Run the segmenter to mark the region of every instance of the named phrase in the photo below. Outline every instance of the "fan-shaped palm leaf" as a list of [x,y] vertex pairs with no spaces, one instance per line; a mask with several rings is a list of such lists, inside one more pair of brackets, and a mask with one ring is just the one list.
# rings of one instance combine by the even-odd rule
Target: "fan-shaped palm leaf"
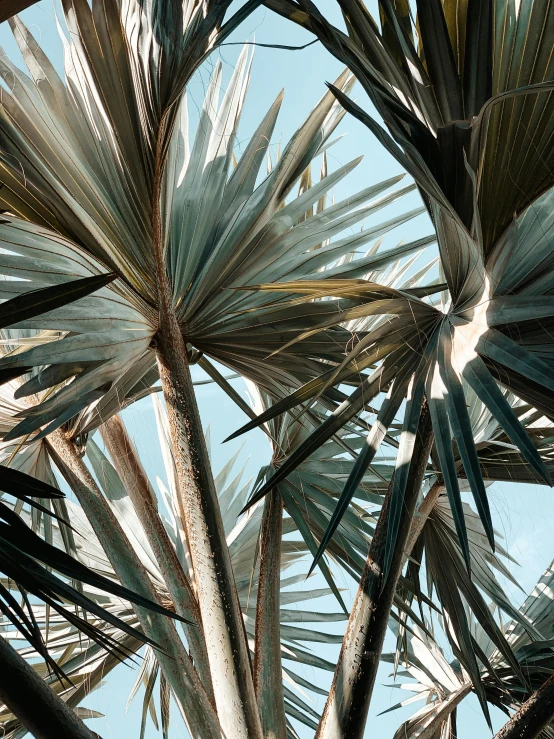
[[[464,386],[468,386],[483,402],[501,425],[507,436],[525,457],[536,474],[549,482],[545,465],[498,387],[499,382],[550,418],[552,414],[549,392],[553,391],[549,366],[551,347],[547,333],[551,309],[547,274],[531,272],[525,286],[510,285],[504,293],[521,259],[527,258],[532,266],[541,260],[550,232],[535,220],[535,209],[546,208],[554,196],[551,192],[541,197],[537,204],[518,219],[512,229],[513,242],[500,242],[485,266],[487,287],[458,309],[452,302],[446,313],[436,306],[408,294],[368,283],[326,283],[327,294],[334,293],[343,304],[343,318],[388,314],[391,327],[387,332],[388,337],[396,328],[399,339],[391,346],[386,346],[378,333],[368,335],[350,357],[374,357],[378,351],[385,359],[379,373],[386,376],[385,384],[392,380],[397,362],[407,376],[417,371],[419,387],[426,389],[436,433],[438,454],[453,507],[459,506],[459,496],[454,479],[446,474],[453,464],[450,434],[451,427],[482,519],[492,543],[489,513],[465,404]],[[305,291],[312,298],[326,292],[319,284],[295,285],[298,291]],[[400,392],[393,393],[398,408],[403,396],[401,378],[395,377]],[[463,517],[456,515],[460,541],[465,542]],[[394,530],[390,531],[389,557],[394,544]],[[351,376],[353,366],[346,364],[344,376]],[[402,490],[398,484],[395,494],[401,502]],[[375,388],[369,398],[374,397],[381,387],[373,382]],[[414,347],[406,350],[404,342]],[[368,451],[366,462],[372,458]]]
[[[10,78],[9,93],[3,97],[3,199],[9,209],[32,221],[60,230],[94,249],[108,246],[107,237],[113,238],[114,248],[129,237],[142,246],[150,223],[152,185],[156,163],[167,149],[183,88],[202,62],[259,3],[248,2],[224,23],[231,2],[188,2],[157,0],[146,5],[140,0],[96,0],[90,5],[84,0],[64,0],[62,7],[69,37],[63,36],[67,80],[65,84],[18,16],[9,21],[37,86],[33,84],[3,56],[2,73]],[[25,107],[37,103],[33,116]],[[101,220],[102,226],[95,228],[93,220]],[[14,167],[14,157],[22,165]]]
[[[486,257],[513,219],[554,183],[552,172],[552,125],[554,65],[548,33],[554,12],[549,2],[533,2],[522,12],[509,0],[417,2],[417,17],[413,19],[407,1],[379,0],[380,26],[360,0],[340,0],[339,5],[346,24],[346,33],[331,25],[311,1],[270,0],[266,5],[304,26],[318,37],[328,50],[351,69],[370,97],[394,139],[358,108],[356,112],[415,177],[437,226],[445,273],[454,300],[458,300],[480,251]],[[464,225],[480,243],[476,250],[468,244],[459,226]]]
[[[243,730],[260,735],[230,560],[222,536],[218,503],[211,477],[188,367],[195,354],[187,353],[186,344],[261,382],[269,375],[266,356],[319,321],[319,308],[295,308],[266,318],[267,297],[253,291],[229,293],[229,288],[308,274],[353,248],[348,239],[320,249],[322,259],[314,264],[306,252],[404,193],[406,189],[362,205],[395,183],[395,178],[333,205],[305,220],[301,218],[355,163],[348,164],[290,202],[283,202],[313,157],[325,147],[342,114],[329,92],[295,135],[269,176],[256,187],[257,175],[271,135],[280,100],[270,109],[230,177],[235,136],[248,74],[247,54],[243,53],[220,105],[221,66],[217,66],[208,90],[194,145],[188,150],[186,100],[179,98],[182,89],[179,54],[168,56],[166,43],[174,44],[186,17],[172,7],[160,20],[168,24],[175,15],[175,29],[157,25],[160,6],[147,6],[144,23],[161,33],[160,47],[149,46],[146,87],[139,76],[144,52],[134,37],[125,48],[131,55],[116,62],[129,89],[115,90],[98,38],[111,38],[114,45],[127,27],[126,9],[104,5],[97,18],[110,11],[110,23],[95,34],[83,2],[75,9],[67,3],[70,38],[67,44],[65,85],[19,20],[13,26],[33,79],[5,62],[3,73],[13,81],[3,111],[6,182],[5,206],[22,216],[5,225],[4,245],[19,257],[5,260],[5,273],[54,279],[68,270],[88,273],[111,269],[120,278],[81,313],[58,312],[39,320],[45,328],[50,319],[70,332],[54,347],[35,347],[25,354],[34,366],[49,365],[46,377],[51,386],[77,375],[39,407],[30,411],[13,435],[42,427],[47,434],[100,398],[91,427],[118,408],[120,400],[142,391],[155,375],[155,358],[168,402],[174,446],[182,452],[176,463],[194,569],[206,572],[197,578],[203,623],[211,623],[208,654],[222,731],[238,738]],[[336,342],[306,346],[275,359],[272,375],[295,386],[314,375],[347,336],[335,327],[325,334]],[[148,87],[151,73],[161,62],[178,66],[167,90],[161,90],[162,115],[141,92]],[[380,233],[415,215],[416,211],[381,225]],[[3,359],[7,369],[23,368],[17,355]],[[58,436],[51,437],[62,457],[71,453]],[[345,72],[336,83],[347,90],[351,83]],[[234,704],[245,707],[240,719],[229,709]],[[359,243],[378,234],[374,230],[357,238]],[[148,35],[141,19],[138,41]],[[78,462],[67,457],[65,462],[77,470]],[[24,178],[12,161],[22,162]],[[94,523],[100,537],[101,521]]]
[[[305,329],[318,323],[319,307],[266,314],[265,305],[270,299],[255,292],[229,292],[229,288],[244,287],[266,279],[280,281],[301,275],[308,276],[421,212],[414,210],[311,253],[322,236],[329,237],[362,220],[410,190],[410,186],[375,199],[399,180],[395,177],[321,210],[306,221],[301,217],[358,163],[348,164],[281,208],[284,198],[306,165],[324,146],[341,117],[328,94],[293,138],[265,182],[254,187],[280,105],[280,96],[260,126],[228,180],[234,137],[248,77],[247,60],[243,53],[224,99],[218,107],[221,67],[217,67],[209,87],[195,141],[189,153],[187,113],[184,102],[168,159],[166,225],[167,257],[176,312],[183,338],[192,346],[262,384],[270,372],[278,379],[296,382],[318,371],[304,356],[334,357],[321,343],[279,356],[267,366],[266,357]],[[116,268],[121,279],[74,310],[57,311],[21,326],[73,332],[57,346],[37,348],[25,354],[30,366],[55,364],[41,376],[42,387],[54,386],[73,376],[77,378],[45,407],[33,411],[34,421],[28,421],[21,432],[42,426],[50,419],[64,420],[78,413],[77,403],[86,403],[88,393],[98,392],[106,396],[79,424],[85,433],[117,409],[121,398],[129,397],[150,384],[156,376],[154,345],[158,322],[151,250],[143,236],[141,243],[134,239],[118,244],[126,260]],[[0,237],[9,253],[1,256],[0,271],[29,281],[36,287],[59,282],[67,277],[98,273],[112,258],[107,250],[85,249],[38,226],[11,218]],[[383,265],[421,246],[418,242],[381,256]],[[5,371],[23,367],[20,356],[4,359]],[[19,294],[21,283],[6,282],[2,295]],[[328,344],[344,342],[345,333],[332,328]],[[133,262],[146,262],[144,272],[133,278]],[[133,256],[133,251],[142,243],[141,256]],[[34,391],[37,381],[20,393]],[[344,74],[340,83],[348,84]]]

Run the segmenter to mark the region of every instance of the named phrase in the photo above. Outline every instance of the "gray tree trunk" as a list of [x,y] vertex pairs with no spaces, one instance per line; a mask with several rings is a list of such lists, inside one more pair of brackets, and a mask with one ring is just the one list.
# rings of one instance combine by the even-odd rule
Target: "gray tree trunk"
[[535,691],[496,735],[494,739],[534,739],[539,736],[541,732],[554,718],[554,674],[536,691]]
[[36,739],[99,739],[98,735],[89,729],[73,711],[44,681],[5,639],[0,636],[0,699]]
[[207,651],[204,639],[200,612],[194,592],[158,512],[156,497],[121,418],[117,414],[105,422],[100,431],[114,465],[128,493],[155,556],[165,583],[171,596],[177,613],[193,622],[191,626],[184,627],[190,649],[196,669],[211,700],[213,696]]
[[254,682],[261,720],[264,739],[286,739],[287,735],[282,674],[280,630],[280,594],[282,519],[283,503],[278,489],[274,489],[266,495],[260,535],[260,572],[258,582],[256,613],[255,638]]

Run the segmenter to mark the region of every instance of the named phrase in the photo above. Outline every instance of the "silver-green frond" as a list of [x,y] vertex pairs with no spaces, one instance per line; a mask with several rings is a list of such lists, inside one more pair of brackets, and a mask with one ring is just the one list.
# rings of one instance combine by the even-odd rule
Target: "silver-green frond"
[[[321,301],[333,315],[319,325],[323,330],[333,322],[386,315],[386,321],[360,339],[343,362],[341,371],[331,375],[332,385],[352,380],[362,367],[378,366],[371,374],[365,375],[340,413],[332,419],[333,429],[348,421],[352,409],[363,393],[364,403],[371,402],[383,389],[389,387],[389,400],[382,404],[361,456],[356,475],[371,463],[386,431],[409,394],[396,468],[403,468],[411,453],[411,429],[417,426],[424,394],[429,404],[434,429],[437,460],[444,478],[467,564],[469,556],[452,440],[456,445],[488,538],[494,547],[491,515],[467,408],[466,387],[483,402],[539,480],[550,485],[550,476],[545,462],[502,390],[508,390],[551,421],[554,417],[554,384],[551,370],[552,344],[550,324],[554,310],[549,273],[537,269],[550,243],[551,219],[544,222],[536,220],[535,209],[547,209],[554,197],[551,190],[520,216],[491,252],[482,268],[471,275],[481,274],[479,286],[459,301],[452,296],[447,311],[408,291],[359,280],[314,281],[262,286],[269,291],[295,291],[305,296],[294,300],[294,304],[332,296],[334,300]],[[392,495],[395,508],[402,505],[405,475],[397,475]],[[304,386],[298,394],[308,400],[317,389],[314,383]],[[393,552],[396,530],[390,530],[387,562]],[[529,268],[524,278],[519,268],[523,260]]]
[[[15,31],[33,78],[10,66],[4,69],[26,93],[8,98],[3,110],[4,138],[24,163],[25,180],[7,155],[3,167],[11,173],[3,190],[4,206],[13,212],[1,226],[0,243],[8,253],[0,255],[0,273],[25,279],[27,287],[37,288],[77,276],[114,271],[118,279],[91,298],[25,323],[21,327],[71,332],[54,346],[41,346],[2,360],[0,367],[7,373],[45,365],[47,387],[62,385],[13,435],[30,432],[49,424],[48,432],[81,413],[75,430],[82,435],[146,390],[156,378],[155,347],[158,324],[158,293],[152,245],[153,233],[148,177],[129,165],[130,155],[121,153],[121,136],[105,105],[107,79],[79,72],[87,66],[86,49],[72,37],[66,57],[66,83],[58,79],[34,41],[17,20]],[[320,371],[320,360],[332,359],[349,335],[338,326],[267,361],[267,357],[321,321],[319,304],[266,311],[270,297],[248,288],[256,283],[314,277],[348,253],[419,214],[421,209],[413,210],[312,251],[316,247],[411,191],[413,185],[390,190],[401,178],[395,177],[368,187],[345,200],[321,207],[324,197],[360,160],[351,161],[294,197],[290,192],[312,160],[333,143],[330,136],[345,113],[328,92],[287,144],[268,176],[258,181],[282,98],[278,96],[233,168],[237,128],[248,82],[250,62],[244,49],[226,91],[221,91],[221,63],[216,64],[192,145],[189,141],[186,95],[180,101],[168,146],[160,198],[165,260],[178,321],[192,358],[200,351],[262,384],[269,375],[286,384],[297,385]],[[4,297],[19,293],[22,282],[3,281]],[[344,90],[350,89],[353,78],[343,72],[335,83]],[[55,84],[67,106],[53,105],[51,86]],[[412,243],[385,257],[391,260],[418,248]],[[316,202],[320,205],[310,217],[304,218]],[[38,124],[42,136],[33,136]],[[95,411],[83,412],[93,403]]]

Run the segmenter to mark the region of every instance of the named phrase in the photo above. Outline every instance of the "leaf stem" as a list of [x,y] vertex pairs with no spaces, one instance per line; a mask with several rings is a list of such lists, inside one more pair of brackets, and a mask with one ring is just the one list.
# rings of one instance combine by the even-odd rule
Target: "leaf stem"
[[401,569],[403,569],[408,560],[421,533],[440,495],[445,489],[444,485],[439,482],[435,482],[431,487],[423,499],[412,520],[408,537],[407,542],[404,548],[402,564]]
[[259,708],[264,739],[286,739],[287,731],[284,702],[281,656],[280,623],[280,594],[282,523],[283,502],[278,489],[274,489],[265,497],[260,536],[260,567],[256,611],[255,639],[254,683]]
[[160,568],[161,573],[174,604],[177,613],[183,617],[193,621],[193,626],[183,625],[196,669],[211,700],[214,701],[207,652],[203,634],[201,615],[194,592],[158,512],[156,497],[120,416],[116,415],[106,421],[100,429],[101,434],[114,465],[130,498]]
[[[157,595],[145,569],[128,540],[118,521],[84,462],[78,455],[73,445],[58,429],[50,434],[47,441],[53,459],[75,494],[122,585],[152,601],[157,602]],[[220,739],[220,732],[217,717],[195,669],[171,619],[148,609],[133,605],[144,633],[158,644],[163,645],[164,651],[159,650],[156,655],[162,669],[177,699],[180,708],[189,723],[195,730],[195,738]]]

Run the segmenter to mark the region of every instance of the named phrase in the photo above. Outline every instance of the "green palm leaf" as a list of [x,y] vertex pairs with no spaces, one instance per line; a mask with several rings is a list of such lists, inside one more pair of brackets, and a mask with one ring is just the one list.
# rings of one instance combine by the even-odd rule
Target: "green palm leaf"
[[[157,378],[155,359],[158,293],[151,244],[150,206],[147,201],[150,151],[144,122],[124,121],[114,99],[104,60],[84,24],[88,9],[80,8],[69,24],[77,23],[67,47],[66,84],[58,79],[38,45],[18,20],[13,27],[34,79],[10,65],[3,69],[23,92],[5,100],[4,114],[7,181],[2,192],[3,204],[21,216],[1,225],[0,241],[10,254],[0,255],[0,272],[30,281],[36,288],[113,269],[119,279],[72,309],[60,309],[20,324],[24,327],[71,332],[56,345],[40,346],[1,361],[6,378],[38,365],[49,383],[63,383],[57,392],[11,433],[31,433],[49,423],[48,431],[74,417],[73,426],[83,435],[146,390]],[[322,266],[332,265],[356,250],[420,213],[417,209],[314,250],[318,245],[405,195],[413,185],[384,194],[401,178],[391,178],[341,202],[325,205],[326,194],[358,163],[356,159],[293,198],[290,191],[313,159],[331,143],[330,136],[344,114],[328,92],[294,136],[265,180],[256,184],[283,96],[271,107],[232,171],[231,167],[238,124],[247,86],[250,63],[243,50],[227,90],[221,92],[221,63],[215,67],[192,146],[189,142],[186,97],[175,107],[161,197],[166,262],[178,323],[193,358],[195,349],[262,384],[270,379],[297,385],[320,371],[321,363],[310,357],[333,358],[334,352],[308,340],[267,363],[267,356],[317,323],[324,305],[267,311],[271,298],[248,288],[258,282],[318,277]],[[359,262],[364,272],[417,249],[421,241]],[[47,192],[52,211],[36,210],[36,188]],[[333,326],[325,334],[337,347],[347,339],[345,331]],[[8,163],[14,151],[25,163],[26,180]],[[2,296],[18,295],[20,282],[3,282]],[[141,80],[138,91],[132,86],[119,97],[141,95],[149,80]],[[39,109],[43,138],[30,135]],[[353,81],[343,72],[336,84],[348,91]],[[94,126],[104,126],[101,147],[95,146]],[[126,74],[130,86],[136,72],[132,54]],[[84,104],[93,94],[97,110]],[[157,64],[170,64],[161,51]],[[86,70],[76,78],[77,63]],[[159,124],[153,111],[151,127]],[[317,212],[305,217],[317,202]],[[43,69],[48,85],[41,84]],[[143,153],[132,154],[133,145]]]
[[[391,331],[381,333],[367,324],[369,331],[350,355],[356,361],[351,366],[359,370],[366,357],[368,363],[382,358],[382,363],[351,396],[351,403],[363,389],[365,403],[369,403],[394,379],[394,372],[386,375],[386,368],[397,366],[396,372],[414,372],[422,350],[429,352],[427,395],[433,417],[437,450],[453,506],[459,508],[459,493],[454,472],[451,427],[457,446],[461,451],[466,474],[486,528],[492,538],[480,468],[477,462],[474,442],[464,407],[469,386],[485,405],[508,437],[543,480],[549,483],[549,473],[517,417],[506,402],[497,382],[552,419],[551,346],[546,327],[550,322],[549,301],[531,307],[524,298],[518,305],[517,297],[529,291],[539,298],[543,295],[542,273],[535,271],[519,292],[510,287],[509,315],[505,312],[499,317],[498,309],[505,269],[512,271],[520,255],[537,250],[537,260],[550,236],[548,230],[541,236],[536,231],[533,238],[528,238],[531,212],[526,212],[514,223],[512,240],[499,242],[484,266],[484,276],[493,275],[494,282],[464,301],[460,311],[453,300],[445,311],[429,302],[375,284],[351,281],[331,282],[320,286],[312,282],[260,287],[263,291],[292,290],[307,295],[293,302],[309,301],[326,293],[331,296],[339,318],[387,317],[413,351],[407,351],[401,360],[395,345],[390,343]],[[312,382],[296,394],[305,401],[313,395],[316,384]],[[458,529],[462,544],[466,541],[462,519],[458,515]],[[539,309],[544,311],[540,326],[534,323],[533,318]],[[553,196],[549,191],[538,201],[550,202]],[[525,226],[525,240],[518,234],[519,223]],[[273,484],[269,481],[257,495],[262,496]],[[339,311],[348,298],[351,307]],[[348,379],[346,371],[338,380]],[[291,459],[289,467],[293,469],[295,459]],[[487,318],[490,304],[492,317]],[[399,332],[411,325],[403,335]],[[314,433],[321,435],[323,427]]]

